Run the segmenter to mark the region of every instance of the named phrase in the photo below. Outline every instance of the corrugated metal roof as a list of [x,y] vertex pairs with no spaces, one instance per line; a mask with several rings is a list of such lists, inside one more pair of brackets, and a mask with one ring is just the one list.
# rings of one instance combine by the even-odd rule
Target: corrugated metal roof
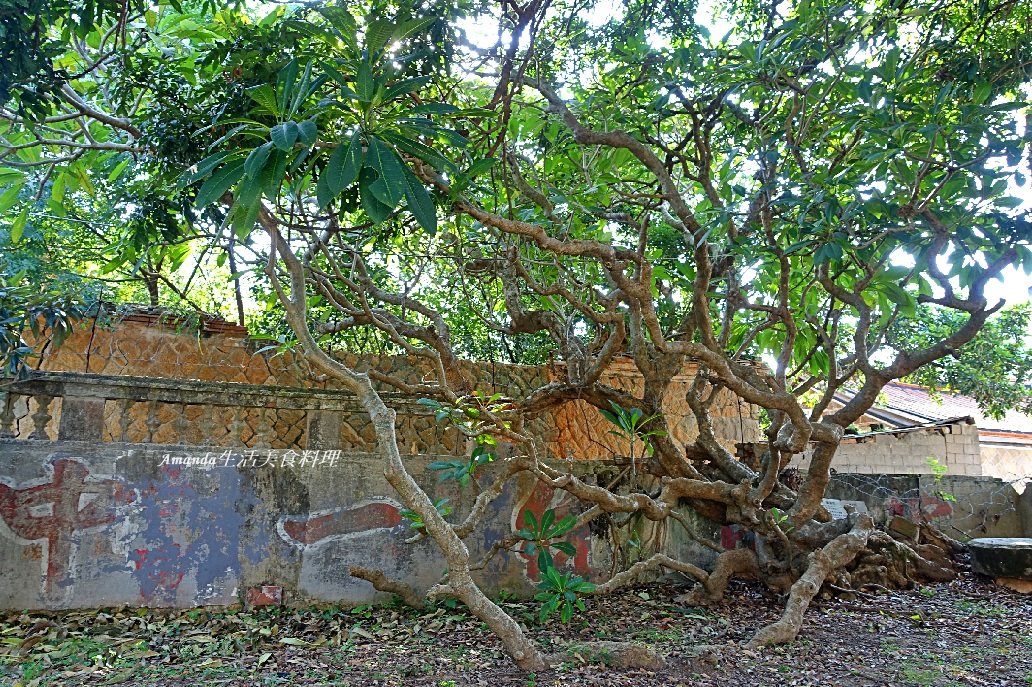
[[[1032,417],[1016,411],[1010,411],[1001,419],[994,419],[984,415],[973,397],[939,391],[934,398],[927,388],[917,385],[900,382],[890,382],[883,389],[877,401],[867,414],[890,422],[899,427],[971,416],[979,430],[990,431],[1028,433],[1032,435]],[[844,389],[837,395],[846,400],[852,397],[853,392]]]

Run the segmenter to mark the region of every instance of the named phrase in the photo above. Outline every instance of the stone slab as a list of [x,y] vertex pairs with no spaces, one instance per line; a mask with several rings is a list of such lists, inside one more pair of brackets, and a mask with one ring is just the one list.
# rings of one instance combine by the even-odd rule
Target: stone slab
[[848,518],[847,506],[851,507],[855,512],[862,513],[868,513],[868,506],[862,501],[856,500],[822,499],[822,504],[828,511],[834,520],[843,520]]
[[1027,581],[1032,581],[1032,538],[978,538],[967,542],[972,558],[972,567],[976,572],[998,578],[1008,578]]

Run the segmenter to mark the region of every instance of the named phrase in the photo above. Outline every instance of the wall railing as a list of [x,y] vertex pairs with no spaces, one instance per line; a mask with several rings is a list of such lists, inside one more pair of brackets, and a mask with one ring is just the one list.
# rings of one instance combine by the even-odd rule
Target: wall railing
[[[344,391],[174,379],[59,372],[34,372],[24,379],[0,379],[0,438],[31,440],[66,440],[270,448],[371,448],[375,439],[367,416],[354,396]],[[415,452],[461,452],[464,448],[455,431],[437,426],[431,412],[412,397],[388,393],[389,403],[398,413],[399,443]]]

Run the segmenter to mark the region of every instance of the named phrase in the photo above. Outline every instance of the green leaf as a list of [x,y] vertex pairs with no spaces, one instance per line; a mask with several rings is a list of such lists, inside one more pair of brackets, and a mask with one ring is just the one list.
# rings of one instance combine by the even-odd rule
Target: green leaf
[[107,181],[112,184],[123,172],[131,161],[131,157],[126,157],[117,164],[107,176]]
[[991,94],[992,88],[991,84],[987,82],[980,82],[973,88],[973,101],[977,104],[981,104],[987,101]]
[[[348,142],[342,143],[335,148],[328,161],[320,177],[320,183],[325,183],[325,188],[331,200],[337,196],[357,179],[362,161],[362,144],[360,132],[356,130]],[[326,207],[320,200],[320,207]]]
[[290,105],[289,112],[291,116],[296,113],[302,102],[310,93],[312,64],[312,60],[308,60],[301,80],[294,94]]
[[219,199],[235,184],[239,181],[244,174],[244,160],[236,160],[216,170],[212,175],[200,188],[194,201],[196,208],[202,208]]
[[260,207],[261,191],[262,187],[260,179],[250,178],[243,181],[237,191],[234,204],[231,211],[232,227],[237,237],[244,238],[253,230]]
[[0,186],[5,186],[9,184],[18,182],[19,180],[23,180],[25,177],[24,173],[18,170],[10,168],[0,168]]
[[408,208],[422,228],[431,235],[435,235],[437,230],[437,217],[436,208],[430,196],[420,181],[408,169],[404,167],[405,189],[405,196]]
[[28,219],[28,212],[29,208],[26,205],[12,223],[9,234],[10,236],[10,242],[13,244],[17,243],[21,238]]
[[0,213],[5,212],[14,206],[18,201],[19,195],[25,184],[24,179],[17,181],[0,196]]
[[275,198],[278,194],[285,177],[287,162],[287,153],[277,149],[272,152],[270,163],[266,164],[258,178],[265,195],[271,198]]
[[351,99],[360,100],[359,96],[355,92],[349,85],[352,80],[345,76],[334,66],[327,62],[322,62],[321,66],[339,86],[344,96]]
[[274,126],[270,130],[270,136],[274,144],[280,149],[286,151],[292,148],[298,137],[299,132],[298,125],[292,121],[288,121]]
[[548,533],[555,519],[555,510],[550,508],[543,513],[540,526],[541,533]]
[[412,19],[403,22],[397,26],[392,36],[393,40],[400,41],[425,29],[437,21],[440,17],[434,16]]
[[498,159],[492,157],[488,157],[476,161],[470,165],[469,169],[465,172],[465,176],[469,178],[473,178],[481,174],[490,170],[494,166]]
[[457,106],[446,103],[428,103],[415,106],[406,112],[411,115],[422,114],[452,114],[462,111]]
[[567,515],[558,522],[552,530],[551,536],[556,537],[567,533],[573,528],[577,521],[576,516],[571,515]]
[[316,123],[314,119],[308,119],[298,123],[298,139],[307,146],[310,146],[316,143],[318,132]]
[[293,93],[294,85],[299,69],[299,64],[297,59],[292,59],[287,64],[279,73],[277,82],[279,91],[279,95],[277,100],[278,112],[282,113],[286,112],[288,103],[291,99]]
[[421,76],[405,79],[389,87],[383,95],[382,100],[386,102],[398,96],[412,92],[429,82],[430,76]]
[[[381,202],[372,191],[372,185],[380,180],[370,168],[362,168],[359,178],[360,201],[363,209],[372,221],[377,224],[381,223],[389,217],[394,208]],[[447,416],[447,411],[438,411],[438,413]]]
[[555,570],[553,558],[547,546],[542,546],[538,552],[537,561],[539,570],[544,571],[552,572]]
[[325,175],[320,175],[316,184],[316,196],[317,204],[320,209],[326,208],[336,197],[330,190]]
[[442,172],[454,172],[458,170],[452,162],[433,149],[414,139],[392,131],[384,131],[379,134],[382,139],[391,143],[398,149],[420,159],[430,165],[436,170]]
[[382,204],[395,208],[404,196],[406,184],[403,169],[403,164],[391,148],[380,141],[375,137],[370,137],[365,166],[375,171],[379,178],[370,185],[370,190]]
[[273,147],[273,142],[268,142],[252,151],[245,160],[244,165],[244,172],[246,177],[250,178],[255,176],[260,173],[266,162]]
[[217,167],[234,153],[225,152],[218,152],[205,158],[185,171],[179,180],[177,187],[181,189],[206,177]]
[[560,551],[568,556],[572,556],[576,555],[576,549],[572,543],[568,542],[556,542],[552,544],[552,547]]
[[372,72],[371,67],[368,62],[362,61],[359,65],[356,76],[355,85],[355,92],[360,101],[364,103],[371,103],[375,95],[376,85]]
[[559,597],[554,597],[543,605],[539,614],[539,622],[544,623],[548,617],[552,613],[558,608],[559,602]]
[[317,5],[315,9],[339,32],[341,38],[350,46],[356,47],[355,39],[357,32],[357,23],[353,16],[344,8],[336,5]]
[[396,26],[392,23],[382,19],[376,19],[368,23],[365,37],[367,50],[371,59],[374,56],[387,45],[395,31]]
[[251,87],[246,90],[247,95],[259,105],[265,112],[274,117],[279,117],[280,113],[278,105],[275,91],[272,86],[265,84]]
[[814,263],[821,264],[834,260],[840,260],[843,256],[843,250],[841,246],[836,243],[825,243],[819,247],[814,256]]

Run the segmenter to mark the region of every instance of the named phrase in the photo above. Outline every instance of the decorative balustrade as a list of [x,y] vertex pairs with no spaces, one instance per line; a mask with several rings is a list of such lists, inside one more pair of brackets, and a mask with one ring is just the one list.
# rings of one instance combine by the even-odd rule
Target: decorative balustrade
[[[0,380],[0,438],[34,441],[53,440],[144,443],[251,448],[336,448],[372,451],[375,439],[369,418],[352,394],[337,390],[291,388],[234,383],[58,372],[36,372],[24,380]],[[398,411],[397,431],[401,449],[414,453],[462,453],[467,448],[456,432],[436,425],[432,414],[410,397],[390,394],[389,404]]]

